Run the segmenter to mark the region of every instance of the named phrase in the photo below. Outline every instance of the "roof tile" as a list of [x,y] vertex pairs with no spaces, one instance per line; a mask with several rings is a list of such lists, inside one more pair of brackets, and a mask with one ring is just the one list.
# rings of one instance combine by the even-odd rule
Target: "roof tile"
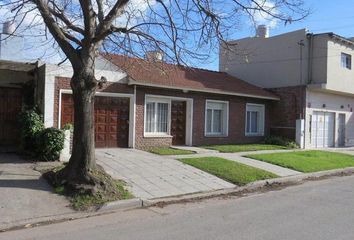
[[116,65],[128,74],[130,78],[139,84],[156,85],[161,87],[189,89],[192,91],[208,91],[217,93],[241,95],[250,95],[255,97],[264,98],[278,99],[278,97],[270,92],[241,80],[226,73],[196,68],[192,68],[188,67],[171,64],[163,62],[152,62],[142,59],[113,54],[105,54],[104,57]]

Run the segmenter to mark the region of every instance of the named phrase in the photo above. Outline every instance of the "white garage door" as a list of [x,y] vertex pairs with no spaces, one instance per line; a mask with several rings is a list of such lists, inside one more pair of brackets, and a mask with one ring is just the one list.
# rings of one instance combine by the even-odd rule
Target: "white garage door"
[[311,130],[312,142],[312,146],[318,148],[334,147],[334,123],[335,115],[336,114],[327,112],[315,111],[312,116]]

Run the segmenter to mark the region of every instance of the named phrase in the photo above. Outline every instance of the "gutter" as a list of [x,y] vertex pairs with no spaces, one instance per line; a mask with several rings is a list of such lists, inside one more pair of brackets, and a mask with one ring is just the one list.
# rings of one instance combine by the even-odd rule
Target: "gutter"
[[167,86],[163,85],[148,83],[143,83],[130,79],[129,78],[128,85],[134,85],[152,87],[162,88],[169,89],[177,90],[181,90],[185,92],[190,92],[188,91],[197,92],[210,93],[214,94],[229,95],[234,96],[245,97],[261,99],[271,100],[275,100],[279,101],[281,99],[278,97],[272,97],[250,94],[223,91],[215,89],[204,89],[206,90],[188,88],[171,86]]

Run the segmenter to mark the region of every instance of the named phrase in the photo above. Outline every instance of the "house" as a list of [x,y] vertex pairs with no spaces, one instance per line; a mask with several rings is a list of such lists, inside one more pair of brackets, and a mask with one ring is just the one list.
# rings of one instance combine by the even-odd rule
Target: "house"
[[[221,45],[219,69],[224,71],[249,83],[269,90],[281,97],[279,101],[274,103],[270,113],[271,133],[296,139],[303,148],[317,148],[354,146],[354,117],[353,113],[354,101],[354,71],[352,67],[352,57],[354,53],[354,41],[333,33],[327,33],[313,34],[303,29],[275,36],[268,37],[268,31],[261,25],[257,32],[257,37],[252,37],[231,41],[232,46],[228,49]],[[239,54],[235,54],[233,50],[237,50]]]
[[[0,65],[0,151],[8,151],[12,149],[12,146],[19,144],[20,134],[18,122],[18,116],[23,106],[23,101],[32,102],[36,101],[38,105],[43,104],[39,96],[43,95],[42,89],[39,85],[36,80],[39,75],[35,76],[42,73],[38,66],[38,63],[24,63],[0,60]],[[33,90],[32,86],[39,86]]]
[[[154,147],[177,145],[198,145],[259,142],[269,133],[270,119],[269,115],[271,104],[279,99],[277,95],[258,87],[254,86],[226,73],[174,65],[156,59],[150,61],[118,55],[109,54],[98,57],[96,68],[96,78],[104,76],[108,81],[97,90],[95,101],[95,140],[97,148],[126,147],[144,149]],[[37,69],[45,74],[33,74],[38,78],[37,82],[43,89],[41,97],[36,100],[43,103],[40,108],[43,113],[45,126],[61,128],[66,124],[73,122],[73,104],[70,87],[71,67],[66,65],[60,65],[41,64]]]

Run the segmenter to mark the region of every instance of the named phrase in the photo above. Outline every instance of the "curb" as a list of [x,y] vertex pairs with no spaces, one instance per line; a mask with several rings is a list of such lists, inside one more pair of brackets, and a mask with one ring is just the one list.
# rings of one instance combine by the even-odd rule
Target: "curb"
[[64,214],[57,216],[50,216],[37,218],[32,221],[29,219],[14,223],[5,224],[2,228],[0,225],[0,233],[2,232],[45,225],[67,221],[103,215],[115,212],[115,210],[123,210],[134,209],[144,207],[161,207],[172,204],[184,203],[209,199],[226,196],[235,196],[242,197],[260,191],[270,191],[284,188],[288,186],[297,185],[307,181],[314,181],[339,176],[337,177],[354,175],[354,167],[339,169],[319,172],[296,175],[291,176],[258,181],[256,182],[250,183],[244,186],[213,191],[176,196],[172,197],[144,200],[137,198],[116,201],[107,203],[92,212],[81,212]]
[[138,208],[143,206],[143,200],[142,200],[138,198],[132,198],[134,199],[120,200],[106,203],[98,208],[96,211],[96,212],[100,212],[114,210],[130,209],[134,208]]
[[214,198],[225,196],[247,196],[247,194],[253,193],[259,191],[269,191],[277,189],[281,189],[286,187],[300,184],[307,181],[314,181],[337,176],[348,176],[354,174],[354,167],[350,167],[348,168],[331,170],[312,173],[308,173],[297,175],[290,176],[258,181],[251,183],[241,187],[230,188],[207,192],[191,194],[179,196],[146,200],[142,200],[143,207],[162,207],[166,205],[180,203],[184,203],[188,202]]
[[40,226],[56,223],[91,217],[103,215],[112,213],[119,210],[126,210],[138,208],[141,208],[143,204],[142,200],[138,198],[132,198],[134,199],[120,200],[106,203],[94,211],[88,212],[75,212],[71,213],[52,216],[39,217],[34,219],[26,219],[11,223],[4,224],[2,227],[0,224],[0,233],[3,232],[35,227]]

